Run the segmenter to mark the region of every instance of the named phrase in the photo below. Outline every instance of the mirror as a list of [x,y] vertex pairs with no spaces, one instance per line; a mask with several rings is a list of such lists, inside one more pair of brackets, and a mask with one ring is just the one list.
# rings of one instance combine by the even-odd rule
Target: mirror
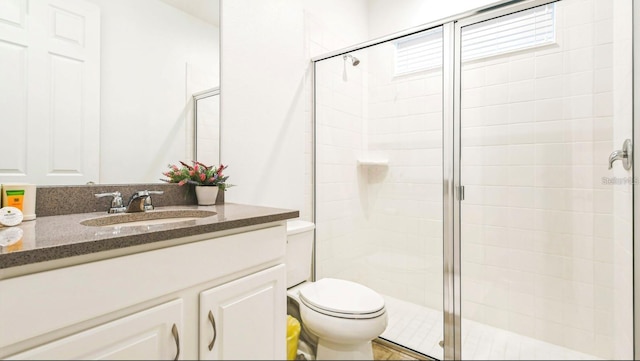
[[13,129],[16,136],[2,143],[15,151],[0,153],[0,183],[25,182],[41,185],[98,183],[102,184],[159,183],[168,164],[195,159],[195,145],[204,146],[208,140],[220,144],[213,133],[207,139],[195,140],[194,95],[219,86],[219,0],[0,0],[0,68],[15,70],[0,85],[0,130]]
[[218,165],[220,162],[220,110],[219,87],[217,87],[194,94],[194,108],[195,130],[194,138],[195,140],[194,149],[195,159],[207,165]]

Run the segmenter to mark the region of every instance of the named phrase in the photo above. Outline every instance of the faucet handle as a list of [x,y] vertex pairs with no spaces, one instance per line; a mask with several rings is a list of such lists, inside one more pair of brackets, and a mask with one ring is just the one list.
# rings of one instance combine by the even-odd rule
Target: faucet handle
[[608,169],[611,170],[613,166],[613,163],[617,160],[622,160],[624,170],[630,170],[632,166],[633,161],[632,152],[632,144],[630,139],[626,139],[623,143],[622,149],[614,151],[610,154],[608,164]]
[[163,191],[157,191],[141,190],[143,191],[139,191],[135,192],[133,196],[143,197],[144,196],[148,196],[152,194],[162,194],[165,192]]
[[114,197],[113,198],[111,202],[111,206],[108,211],[108,213],[120,213],[125,211],[127,209],[123,206],[123,202],[121,193],[117,191],[113,192],[111,192],[94,194],[95,198],[100,198],[108,196]]
[[138,196],[147,196],[144,200],[144,206],[143,206],[145,211],[152,210],[155,208],[152,203],[151,194],[162,194],[165,192],[163,191],[155,191],[143,190],[145,191],[141,191],[137,192]]

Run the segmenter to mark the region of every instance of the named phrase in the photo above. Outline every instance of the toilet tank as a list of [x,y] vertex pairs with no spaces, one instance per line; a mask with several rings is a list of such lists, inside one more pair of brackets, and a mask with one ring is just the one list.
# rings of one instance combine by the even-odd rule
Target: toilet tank
[[311,279],[312,256],[315,224],[311,222],[300,220],[289,220],[287,223],[287,240],[286,257],[287,279],[287,289],[303,282]]

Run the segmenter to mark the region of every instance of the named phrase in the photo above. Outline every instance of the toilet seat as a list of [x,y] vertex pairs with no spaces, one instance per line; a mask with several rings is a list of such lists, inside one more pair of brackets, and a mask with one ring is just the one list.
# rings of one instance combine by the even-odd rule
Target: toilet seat
[[325,278],[299,290],[299,299],[303,304],[313,310],[322,314],[334,317],[353,319],[370,319],[378,317],[382,315],[386,312],[383,298],[376,292],[360,284],[344,280],[328,278]]

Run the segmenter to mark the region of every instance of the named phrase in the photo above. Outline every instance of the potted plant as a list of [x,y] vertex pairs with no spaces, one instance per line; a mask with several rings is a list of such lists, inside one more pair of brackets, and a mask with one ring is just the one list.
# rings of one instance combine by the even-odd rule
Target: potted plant
[[224,175],[223,172],[228,166],[222,164],[217,167],[213,165],[209,166],[197,161],[192,161],[192,166],[180,160],[180,166],[168,164],[169,171],[163,173],[163,175],[169,178],[160,180],[170,183],[177,183],[181,186],[187,184],[191,184],[195,186],[196,195],[199,205],[211,205],[224,203],[224,191],[232,185],[225,182],[229,177]]

